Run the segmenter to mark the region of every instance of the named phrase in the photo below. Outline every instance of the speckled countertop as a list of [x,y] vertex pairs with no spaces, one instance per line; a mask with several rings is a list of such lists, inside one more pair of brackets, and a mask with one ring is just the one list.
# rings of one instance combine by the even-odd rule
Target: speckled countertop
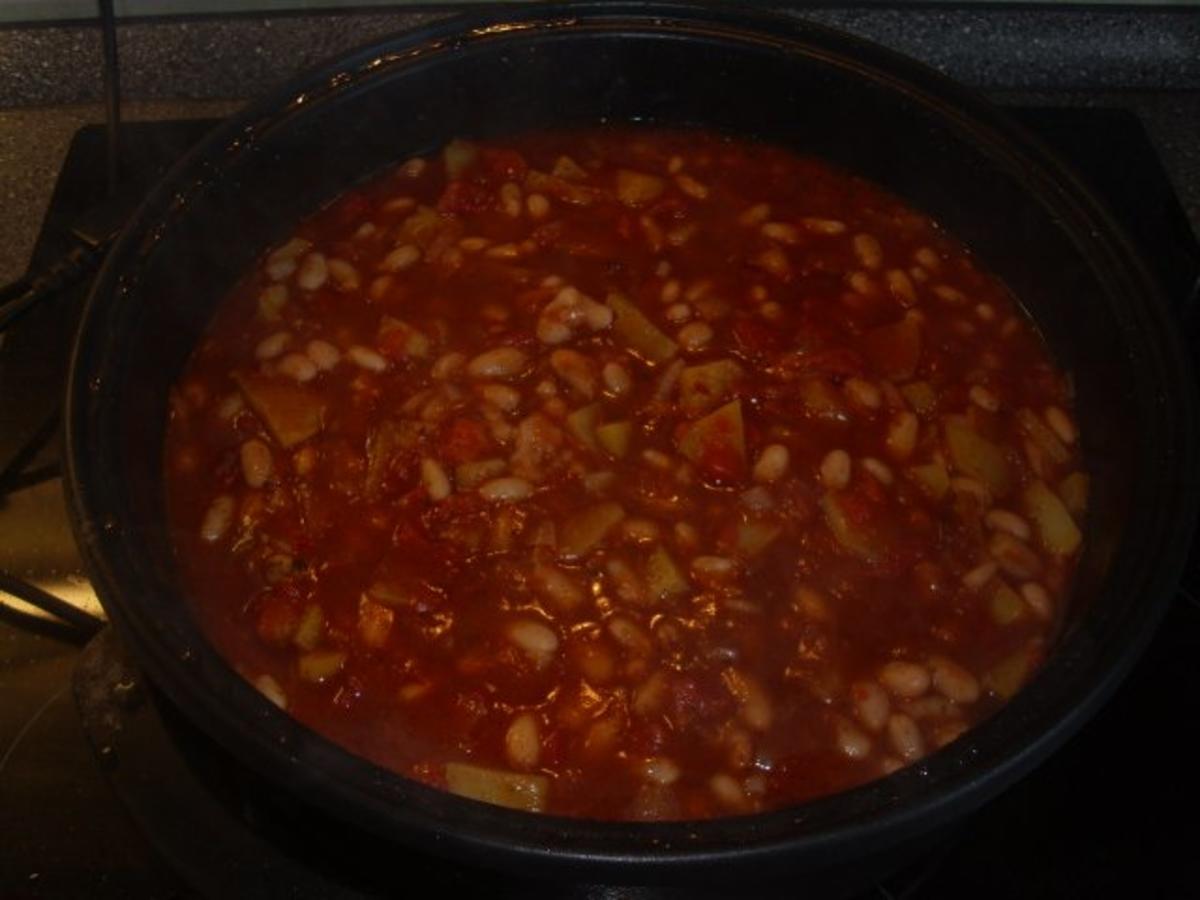
[[[1200,234],[1200,16],[1193,10],[1041,9],[925,7],[902,10],[846,6],[805,9],[795,14],[872,39],[914,57],[1002,101],[1042,104],[1121,106],[1138,112],[1160,152],[1195,230]],[[119,36],[127,120],[221,116],[234,111],[242,101],[278,84],[297,71],[348,48],[436,19],[445,11],[429,10],[143,21],[121,25]],[[0,284],[22,274],[69,140],[80,125],[102,121],[99,39],[95,25],[71,24],[0,29],[0,196],[6,208],[0,219]]]

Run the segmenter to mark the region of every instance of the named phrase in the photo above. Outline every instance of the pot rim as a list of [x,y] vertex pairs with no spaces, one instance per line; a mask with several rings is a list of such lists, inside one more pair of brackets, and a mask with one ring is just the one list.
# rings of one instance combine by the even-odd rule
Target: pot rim
[[[813,56],[887,86],[951,119],[974,143],[1022,171],[1031,190],[1062,215],[1068,229],[1085,237],[1109,277],[1140,303],[1123,311],[1139,338],[1157,341],[1155,384],[1174,383],[1176,422],[1164,435],[1178,472],[1195,462],[1197,443],[1194,380],[1158,288],[1119,229],[1086,188],[1037,141],[981,97],[918,63],[867,42],[781,14],[685,3],[585,3],[470,13],[366,45],[314,68],[230,118],[179,161],[147,196],[118,238],[88,296],[72,356],[66,403],[66,481],[73,528],[104,607],[159,687],[207,731],[270,779],[304,793],[336,816],[352,816],[372,831],[430,851],[511,867],[537,860],[565,874],[599,870],[616,879],[656,877],[682,865],[718,868],[737,862],[740,871],[778,861],[826,863],[909,839],[942,820],[974,809],[1008,786],[1076,731],[1117,686],[1142,650],[1164,612],[1187,554],[1200,485],[1194,480],[1177,485],[1146,523],[1159,536],[1152,559],[1144,559],[1129,576],[1149,598],[1118,646],[1105,645],[1107,667],[1083,681],[1063,639],[1030,686],[967,737],[894,775],[831,796],[777,811],[697,822],[599,822],[499,809],[419,784],[364,761],[277,711],[219,657],[196,630],[191,641],[181,641],[141,615],[112,558],[113,534],[103,526],[109,513],[88,455],[107,306],[128,287],[125,271],[153,250],[155,231],[221,171],[223,161],[245,150],[257,137],[348,91],[369,89],[372,80],[481,42],[518,42],[537,35],[633,31],[654,36],[714,35],[724,40],[770,44],[781,51]],[[1016,725],[1038,736],[1020,747],[1007,746],[1002,732]],[[218,691],[210,681],[221,671],[235,682]]]

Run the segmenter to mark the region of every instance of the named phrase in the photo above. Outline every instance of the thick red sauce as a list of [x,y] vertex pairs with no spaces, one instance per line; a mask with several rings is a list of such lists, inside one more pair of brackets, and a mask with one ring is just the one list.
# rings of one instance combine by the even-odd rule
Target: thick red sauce
[[1054,633],[1078,549],[1085,498],[1068,382],[1001,283],[948,234],[877,187],[825,164],[771,147],[700,133],[601,130],[521,136],[486,146],[455,142],[437,159],[411,161],[343,197],[298,227],[293,240],[269,252],[223,304],[174,392],[164,468],[182,575],[206,632],[235,667],[293,716],[378,764],[466,795],[531,810],[600,818],[701,818],[789,805],[882,776],[945,745],[1014,695],[1041,659]]

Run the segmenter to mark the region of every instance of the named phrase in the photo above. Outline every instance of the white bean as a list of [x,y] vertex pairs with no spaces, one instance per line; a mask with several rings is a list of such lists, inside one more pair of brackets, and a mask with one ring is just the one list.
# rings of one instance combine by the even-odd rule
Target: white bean
[[858,270],[851,273],[847,276],[847,281],[852,290],[866,297],[871,297],[875,296],[878,290],[878,285],[871,275],[864,271]]
[[882,403],[882,395],[880,389],[870,382],[858,377],[850,377],[845,383],[843,389],[847,397],[858,406],[871,410],[878,409]]
[[738,224],[745,226],[753,226],[760,225],[769,219],[771,214],[771,208],[769,204],[765,203],[758,203],[744,210],[738,217]]
[[505,748],[508,761],[517,769],[530,769],[537,765],[540,754],[540,734],[537,720],[532,713],[527,712],[519,715],[512,721],[505,735]]
[[1063,410],[1056,406],[1050,406],[1043,412],[1046,422],[1064,444],[1069,445],[1074,444],[1077,438],[1077,431],[1075,425]]
[[742,807],[745,803],[746,798],[741,785],[731,775],[724,773],[719,773],[711,777],[709,783],[710,789],[716,798],[725,806],[736,809]]
[[891,485],[894,481],[894,476],[891,470],[886,464],[879,460],[872,457],[865,457],[860,462],[860,466],[883,485]]
[[347,261],[335,258],[327,260],[328,273],[334,280],[340,290],[348,292],[358,290],[361,285],[361,280],[357,269]]
[[692,318],[693,310],[691,306],[685,303],[675,303],[670,306],[664,311],[664,315],[668,322],[674,324],[681,325],[687,322]]
[[856,717],[865,727],[874,732],[880,732],[886,724],[890,711],[890,702],[886,693],[879,685],[873,682],[860,681],[854,683],[850,689]]
[[240,463],[244,479],[247,485],[252,488],[262,487],[270,478],[273,470],[273,461],[269,447],[262,441],[256,438],[245,441],[240,448]]
[[929,247],[921,247],[914,253],[914,260],[927,270],[935,272],[940,269],[941,261],[939,256]]
[[339,363],[341,355],[340,351],[331,343],[319,339],[309,341],[306,347],[306,354],[319,369],[325,371],[331,370]]
[[382,259],[377,268],[381,271],[393,273],[409,268],[420,259],[420,251],[415,245],[407,244],[393,249]]
[[296,268],[296,261],[298,257],[312,246],[310,241],[300,238],[293,238],[270,254],[267,258],[266,265],[266,272],[273,281],[281,281],[292,275]]
[[769,239],[778,241],[785,244],[793,245],[799,243],[800,237],[798,229],[791,224],[779,222],[767,222],[762,225],[760,231],[763,236]]
[[826,454],[820,466],[820,474],[823,485],[832,490],[839,490],[844,488],[849,484],[851,473],[851,460],[847,452],[841,449],[835,449]]
[[992,557],[1007,574],[1018,579],[1029,579],[1038,575],[1043,567],[1041,561],[1036,553],[1025,544],[1006,532],[996,532],[989,543],[989,551]]
[[263,338],[257,345],[255,349],[255,355],[257,359],[262,360],[272,359],[280,355],[292,338],[291,333],[284,331],[280,331]]
[[966,573],[962,579],[964,586],[971,590],[980,590],[993,578],[999,568],[994,561],[988,561],[980,564]]
[[686,174],[677,174],[675,178],[676,184],[683,193],[694,199],[703,200],[707,198],[709,190],[707,186]]
[[760,513],[769,511],[775,507],[775,501],[770,492],[765,486],[760,485],[742,492],[738,501],[749,510]]
[[559,639],[553,630],[543,623],[527,619],[515,622],[509,626],[507,633],[510,640],[519,648],[527,654],[537,667],[542,668],[554,658],[559,646]]
[[446,380],[452,378],[465,366],[467,357],[463,353],[455,351],[445,354],[437,359],[431,368],[430,377],[437,380]]
[[919,420],[914,413],[907,411],[898,411],[892,415],[886,438],[886,443],[888,450],[895,459],[904,460],[910,456],[915,448],[919,434]]
[[526,197],[526,207],[531,217],[535,219],[541,219],[550,213],[550,204],[548,199],[543,195],[539,193],[532,193]]
[[759,314],[765,319],[770,322],[778,322],[782,320],[784,316],[784,307],[779,302],[773,301],[768,301],[761,304],[758,309]]
[[576,579],[566,572],[554,566],[546,564],[538,564],[531,573],[531,582],[535,589],[561,610],[570,610],[579,606],[585,598],[584,588]]
[[480,395],[485,402],[505,413],[512,413],[519,409],[522,398],[518,390],[508,385],[496,384],[486,384],[479,387]]
[[517,218],[521,215],[522,207],[522,192],[520,186],[512,182],[506,182],[500,187],[499,196],[501,208],[506,215],[512,218]]
[[726,557],[709,555],[695,557],[691,562],[691,572],[698,580],[707,581],[719,581],[726,580],[736,573],[736,565],[733,560]]
[[866,268],[874,270],[882,267],[883,257],[882,248],[878,240],[872,234],[861,233],[854,236],[853,241],[854,252],[862,265]]
[[222,495],[214,499],[206,511],[201,524],[200,533],[201,539],[208,543],[214,543],[222,538],[232,524],[235,506],[234,498],[229,495]]
[[835,728],[835,739],[839,751],[848,758],[854,760],[865,758],[870,752],[872,746],[870,738],[848,720],[839,716],[836,721]]
[[522,478],[512,477],[503,477],[489,480],[482,484],[479,489],[480,495],[489,500],[496,501],[516,501],[526,499],[532,494],[533,489],[531,484]]
[[606,626],[609,633],[618,643],[633,655],[643,657],[648,656],[652,653],[654,646],[653,641],[639,625],[631,619],[618,615],[609,619]]
[[906,699],[913,699],[927,693],[931,683],[930,673],[925,667],[918,664],[902,661],[892,661],[883,666],[878,675],[880,684],[895,696]]
[[682,292],[682,283],[677,279],[673,278],[666,281],[663,285],[660,291],[660,302],[664,304],[670,304],[675,302],[680,296]]
[[915,306],[917,302],[917,296],[915,288],[909,276],[902,269],[892,269],[887,272],[885,277],[889,290],[902,306],[907,308]]
[[682,773],[678,765],[668,758],[664,757],[655,757],[645,760],[641,767],[642,774],[648,780],[661,785],[669,785],[674,783],[680,778]]
[[685,553],[689,553],[693,552],[698,548],[700,540],[700,535],[696,528],[691,523],[685,522],[677,522],[673,529],[675,539],[680,550]]
[[933,687],[946,698],[957,704],[972,704],[980,697],[980,683],[971,672],[962,666],[944,657],[935,657],[929,661]]
[[450,495],[452,488],[448,477],[443,467],[435,460],[431,458],[424,458],[421,463],[421,473],[422,483],[431,499],[436,502],[445,499]]
[[970,389],[968,394],[971,402],[985,411],[994,412],[999,410],[1000,406],[1000,402],[995,393],[982,385],[973,385]]
[[771,483],[777,481],[786,474],[789,466],[790,456],[788,448],[781,444],[771,444],[764,448],[754,466],[752,475],[755,481],[762,483]]
[[737,688],[734,692],[741,704],[741,718],[751,728],[757,731],[767,731],[774,717],[770,697],[763,687],[754,679],[739,672],[735,680]]
[[318,368],[308,355],[297,353],[288,353],[276,365],[277,371],[298,382],[303,383],[311,380],[318,374]]
[[993,508],[985,514],[984,521],[989,527],[995,530],[1005,532],[1022,541],[1027,541],[1031,537],[1032,531],[1028,523],[1020,516],[1010,511],[997,508]]
[[319,252],[313,252],[306,255],[301,262],[296,275],[296,282],[299,287],[308,291],[316,291],[324,285],[328,277],[328,267],[324,255]]
[[943,284],[938,284],[933,287],[933,292],[936,297],[944,302],[953,305],[960,305],[966,302],[967,298],[963,292],[949,285]]
[[379,373],[385,371],[387,367],[387,361],[382,355],[368,348],[358,345],[354,345],[348,349],[346,354],[350,361],[366,370]]
[[1036,582],[1027,582],[1021,586],[1021,593],[1026,602],[1035,613],[1044,620],[1050,620],[1053,616],[1053,602],[1047,590],[1040,584]]
[[525,353],[515,347],[503,346],[484,352],[471,359],[467,366],[468,375],[479,378],[508,378],[519,374],[525,367],[528,360]]
[[682,349],[688,352],[698,352],[706,347],[710,343],[714,336],[713,328],[705,322],[692,322],[681,328],[677,334],[677,340]]
[[838,220],[814,217],[805,217],[800,220],[802,226],[811,233],[826,236],[834,236],[842,234],[848,230],[844,222]]
[[620,527],[622,535],[633,544],[648,544],[658,541],[661,535],[661,530],[656,522],[650,519],[638,518],[628,518],[622,522]]
[[226,421],[230,421],[240,412],[244,409],[244,401],[240,393],[233,393],[226,396],[219,404],[217,408],[217,414],[219,418]]
[[575,333],[585,326],[592,331],[598,331],[609,327],[612,323],[614,314],[611,308],[588,297],[573,287],[568,286],[562,288],[540,313],[536,328],[537,337],[544,343],[553,345],[563,343],[571,339]]
[[919,726],[911,717],[901,713],[891,715],[888,721],[888,736],[895,751],[907,761],[913,761],[924,754],[924,741]]

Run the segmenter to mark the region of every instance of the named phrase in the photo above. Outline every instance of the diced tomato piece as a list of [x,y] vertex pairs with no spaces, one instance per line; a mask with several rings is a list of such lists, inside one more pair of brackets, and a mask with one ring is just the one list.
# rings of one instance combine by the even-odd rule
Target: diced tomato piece
[[682,218],[688,212],[688,205],[682,197],[671,195],[667,195],[652,205],[648,210],[648,214],[659,220]]
[[515,150],[500,148],[484,148],[481,152],[481,168],[488,179],[494,181],[521,181],[528,170],[528,166],[523,156]]
[[704,673],[699,675],[677,678],[673,684],[670,704],[671,718],[677,728],[684,729],[727,720],[735,713],[737,703],[725,688],[720,679],[715,673]]
[[865,367],[864,361],[858,353],[848,348],[836,348],[814,353],[809,361],[810,370],[818,373],[836,377],[846,378],[863,374]]
[[439,443],[439,450],[441,458],[455,465],[482,458],[492,447],[491,437],[483,424],[475,420],[467,418],[458,418],[451,421],[443,430]]
[[372,205],[370,200],[364,193],[355,191],[346,194],[337,201],[329,210],[335,225],[340,228],[361,224],[362,220],[367,217]]
[[615,229],[616,233],[623,239],[627,241],[632,239],[640,233],[635,217],[628,213],[624,213],[618,218]]
[[706,443],[701,452],[698,463],[700,469],[712,478],[719,482],[732,482],[738,480],[742,475],[743,461],[727,441],[713,440]]
[[870,486],[875,483],[868,479],[862,479],[852,491],[848,491],[840,495],[840,506],[849,524],[857,530],[869,525],[878,518],[879,507],[877,502],[873,502],[875,498],[870,496]]
[[288,585],[284,584],[266,593],[260,598],[256,626],[256,631],[261,640],[275,646],[282,646],[290,642],[299,624],[300,618],[300,606],[298,593]]
[[778,351],[783,346],[783,337],[779,332],[760,320],[749,317],[739,317],[733,322],[732,331],[735,340],[743,351],[752,356],[757,356]]
[[492,192],[482,185],[463,181],[454,181],[447,185],[438,201],[438,210],[443,213],[460,214],[477,213],[491,208],[496,203]]
[[442,789],[446,788],[445,768],[443,763],[427,762],[418,762],[411,766],[409,772],[410,778],[432,787]]

